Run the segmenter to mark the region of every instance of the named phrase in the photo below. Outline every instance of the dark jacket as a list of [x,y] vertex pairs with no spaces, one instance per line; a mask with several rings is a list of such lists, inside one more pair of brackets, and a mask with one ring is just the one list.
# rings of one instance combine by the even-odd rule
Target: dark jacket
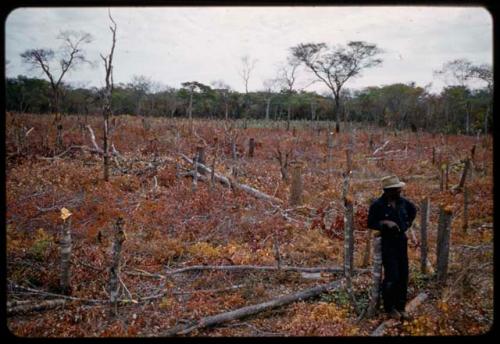
[[380,230],[383,236],[398,234],[397,229],[381,228],[379,221],[388,220],[395,222],[399,226],[400,230],[399,234],[405,233],[412,224],[416,216],[416,208],[413,203],[401,196],[396,202],[396,209],[389,205],[387,198],[384,193],[383,195],[372,203],[369,209],[368,218],[368,228]]

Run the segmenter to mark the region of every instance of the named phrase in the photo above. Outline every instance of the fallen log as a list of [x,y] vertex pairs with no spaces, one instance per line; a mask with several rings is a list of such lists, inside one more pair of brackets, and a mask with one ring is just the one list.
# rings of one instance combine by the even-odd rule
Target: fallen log
[[283,296],[263,303],[244,307],[232,311],[221,313],[216,315],[205,317],[196,322],[185,325],[176,326],[173,328],[166,331],[163,335],[168,336],[189,334],[189,333],[206,327],[210,327],[233,320],[235,320],[257,314],[264,311],[279,307],[298,301],[310,298],[332,289],[337,289],[341,285],[340,281],[335,281],[324,285],[318,286],[292,294]]
[[[424,292],[419,294],[406,305],[405,310],[406,312],[411,313],[415,311],[417,307],[421,305],[428,297],[427,293]],[[398,321],[394,319],[390,319],[381,323],[371,334],[371,336],[382,336],[387,328],[389,328],[395,325]]]
[[[344,272],[343,267],[307,267],[285,266],[280,266],[279,268],[276,266],[269,266],[247,265],[222,265],[218,266],[202,265],[194,265],[196,266],[191,266],[174,270],[167,271],[167,275],[175,274],[193,271],[213,270],[228,271],[242,271],[247,270],[270,271],[277,271],[277,270],[289,272],[297,272],[316,273],[320,272],[335,273],[340,273]],[[355,269],[356,272],[362,273],[369,272],[371,269]]]
[[7,315],[9,316],[31,312],[40,311],[56,308],[65,304],[68,301],[64,299],[57,299],[53,300],[48,300],[33,304],[33,303],[24,304],[7,308]]
[[[265,193],[245,184],[241,184],[222,175],[215,172],[213,174],[214,179],[223,185],[227,187],[231,187],[237,190],[241,190],[257,198],[267,200],[273,203],[284,203],[281,199],[271,196]],[[198,169],[206,173],[207,174],[212,175],[212,170],[204,164],[198,163]],[[180,153],[180,155],[184,160],[190,164],[193,164],[193,161],[184,154]]]
[[391,140],[387,140],[384,144],[376,149],[372,154],[373,156],[377,154],[378,152],[382,150],[387,146],[390,141]]

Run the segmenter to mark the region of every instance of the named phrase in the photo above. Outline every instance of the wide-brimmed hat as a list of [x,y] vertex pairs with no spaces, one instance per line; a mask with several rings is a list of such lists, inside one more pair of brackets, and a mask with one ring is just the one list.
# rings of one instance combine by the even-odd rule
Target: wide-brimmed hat
[[407,184],[405,183],[400,181],[398,177],[394,175],[390,176],[387,176],[381,179],[383,189],[394,188],[400,188],[405,186]]

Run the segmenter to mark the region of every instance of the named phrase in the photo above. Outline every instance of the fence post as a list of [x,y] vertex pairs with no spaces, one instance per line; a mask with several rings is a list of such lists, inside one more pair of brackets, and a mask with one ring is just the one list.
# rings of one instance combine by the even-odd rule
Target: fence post
[[250,138],[249,141],[249,148],[248,155],[249,157],[253,157],[254,155],[255,144],[255,140],[254,138]]
[[109,290],[111,310],[110,310],[112,315],[117,315],[117,304],[119,293],[119,281],[120,265],[121,253],[122,245],[126,238],[123,228],[124,220],[120,216],[116,221],[114,227],[114,239],[112,247],[112,260],[110,268]]
[[290,197],[289,202],[291,206],[297,206],[302,204],[303,200],[302,193],[303,189],[302,170],[305,164],[301,161],[295,160],[296,161],[291,161],[289,165],[291,169],[292,178],[291,183]]
[[380,232],[378,231],[374,231],[373,244],[373,254],[372,277],[372,286],[369,304],[367,314],[368,318],[369,317],[373,316],[377,310],[379,306],[380,292],[381,285],[382,267],[382,248]]
[[354,217],[353,204],[352,200],[348,195],[344,199],[345,210],[344,221],[344,275],[348,277],[352,276],[353,267],[354,245]]
[[462,227],[464,235],[465,234],[467,234],[468,224],[468,215],[469,195],[469,191],[468,187],[464,187],[463,200],[463,222]]
[[429,219],[430,211],[430,202],[429,197],[424,197],[421,204],[421,244],[420,250],[421,266],[421,270],[422,274],[427,274],[427,256],[428,252],[427,241],[427,231]]
[[449,256],[451,227],[452,211],[452,206],[440,206],[440,210],[438,226],[437,249],[436,247],[437,256],[437,260],[436,264],[437,268],[437,278],[438,282],[445,282],[447,274],[448,268],[448,262]]
[[71,228],[71,213],[65,208],[61,208],[61,217],[64,221],[62,227],[62,238],[60,243],[61,261],[60,290],[63,294],[67,295],[71,294],[70,278],[71,256],[72,247]]

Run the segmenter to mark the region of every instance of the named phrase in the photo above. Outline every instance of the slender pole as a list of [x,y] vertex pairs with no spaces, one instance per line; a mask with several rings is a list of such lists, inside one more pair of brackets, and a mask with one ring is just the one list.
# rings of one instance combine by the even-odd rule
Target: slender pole
[[422,201],[421,206],[421,247],[420,245],[421,270],[422,274],[427,274],[427,260],[428,260],[427,256],[428,252],[427,233],[429,219],[430,211],[430,201],[429,197],[425,197]]

